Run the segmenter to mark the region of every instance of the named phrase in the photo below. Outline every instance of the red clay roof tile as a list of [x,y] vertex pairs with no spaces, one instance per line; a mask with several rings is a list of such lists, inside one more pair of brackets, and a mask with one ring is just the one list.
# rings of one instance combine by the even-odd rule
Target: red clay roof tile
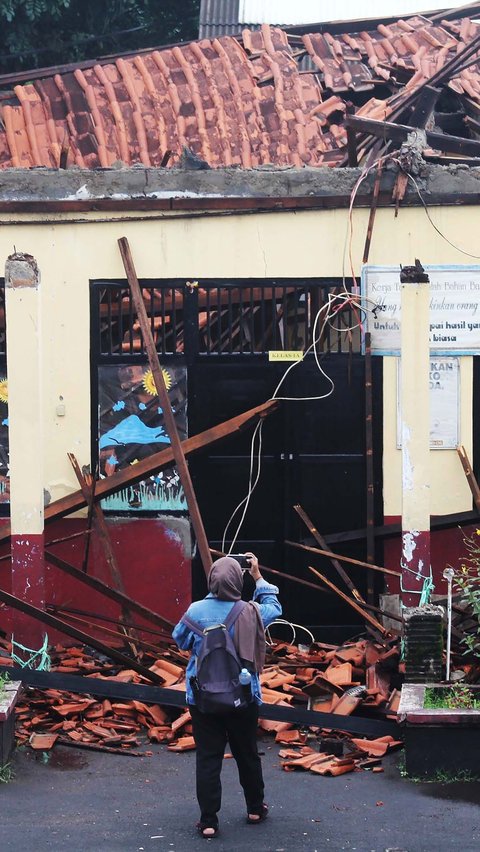
[[[302,36],[303,52],[297,38],[293,48],[285,31],[264,24],[259,31],[244,30],[241,41],[231,37],[196,42],[96,64],[91,67],[60,74],[15,87],[13,97],[0,108],[3,128],[0,132],[0,167],[58,167],[62,148],[69,149],[69,162],[84,168],[109,167],[118,160],[128,165],[159,166],[167,150],[172,151],[171,163],[176,164],[185,145],[213,167],[238,165],[247,168],[271,163],[278,166],[335,165],[343,161],[347,135],[341,121],[350,92],[374,90],[379,80],[389,81],[399,67],[412,74],[404,88],[410,91],[425,81],[479,32],[479,26],[465,17],[462,21],[433,24],[428,19],[417,16],[387,25],[380,24],[375,31],[341,35],[315,33]],[[472,66],[448,82],[451,89],[480,103],[480,67]],[[398,102],[398,91],[390,98],[373,97],[356,111],[361,115],[384,119],[391,113],[390,101]],[[311,70],[302,70],[297,57],[307,54]]]

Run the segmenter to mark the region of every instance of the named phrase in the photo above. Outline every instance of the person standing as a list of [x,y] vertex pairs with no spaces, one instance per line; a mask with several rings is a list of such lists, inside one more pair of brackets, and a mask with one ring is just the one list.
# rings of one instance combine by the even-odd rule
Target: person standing
[[[247,569],[255,583],[253,599],[243,609],[230,630],[238,656],[251,675],[252,700],[245,708],[219,714],[199,712],[190,678],[195,679],[197,658],[203,639],[181,620],[175,627],[172,635],[180,649],[192,651],[186,673],[186,693],[196,747],[196,792],[201,814],[197,828],[202,837],[208,838],[217,836],[219,828],[218,815],[221,805],[221,772],[227,740],[237,765],[240,783],[244,792],[248,823],[255,824],[266,818],[269,809],[264,801],[264,784],[261,763],[257,747],[257,733],[259,706],[262,702],[259,676],[263,668],[265,659],[265,628],[282,614],[282,609],[278,597],[278,588],[264,580],[260,572],[257,558],[252,552],[244,554],[247,559]],[[192,603],[185,614],[204,629],[224,622],[235,603],[241,599],[244,577],[240,562],[231,555],[214,561],[208,576],[208,595],[202,600]]]

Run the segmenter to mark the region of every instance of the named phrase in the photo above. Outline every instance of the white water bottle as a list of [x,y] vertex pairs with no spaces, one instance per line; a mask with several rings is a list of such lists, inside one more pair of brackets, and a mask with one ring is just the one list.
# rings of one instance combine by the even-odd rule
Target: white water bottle
[[251,682],[251,673],[246,668],[242,668],[239,674],[239,680],[240,684],[244,687],[246,687],[250,686]]

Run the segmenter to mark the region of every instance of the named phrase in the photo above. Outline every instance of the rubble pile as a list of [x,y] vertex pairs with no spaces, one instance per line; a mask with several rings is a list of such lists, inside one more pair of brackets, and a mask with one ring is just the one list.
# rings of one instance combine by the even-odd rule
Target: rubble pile
[[[266,665],[261,677],[264,703],[308,709],[338,715],[338,728],[325,730],[317,727],[300,726],[288,721],[258,720],[261,732],[275,735],[275,741],[286,747],[280,751],[281,765],[286,772],[301,769],[321,774],[339,775],[357,768],[381,770],[381,757],[402,743],[394,738],[360,739],[342,731],[341,718],[354,713],[372,718],[395,720],[400,695],[399,650],[398,639],[377,641],[364,638],[338,646],[317,642],[308,647],[275,641],[269,648]],[[188,708],[167,707],[136,700],[112,700],[88,695],[87,685],[82,695],[60,689],[26,688],[17,706],[16,731],[17,743],[45,751],[58,744],[133,755],[149,755],[151,751],[138,751],[146,742],[165,744],[170,751],[185,751],[195,748]],[[101,679],[137,684],[148,683],[147,679],[134,670],[122,669],[89,648],[56,646],[50,649],[51,672],[82,675],[85,679]],[[187,654],[173,649],[161,651],[148,668],[162,678],[163,687],[184,691]],[[0,665],[12,665],[11,645],[0,638]]]

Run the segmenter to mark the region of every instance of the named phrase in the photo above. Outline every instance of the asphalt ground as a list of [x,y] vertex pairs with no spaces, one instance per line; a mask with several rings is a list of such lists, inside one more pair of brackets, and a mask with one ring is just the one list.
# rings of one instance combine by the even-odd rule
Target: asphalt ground
[[49,753],[18,749],[12,761],[14,780],[0,786],[0,852],[145,852],[195,852],[209,848],[214,852],[253,850],[259,852],[322,852],[326,850],[358,850],[362,852],[431,852],[480,850],[480,782],[418,783],[401,777],[401,752],[384,760],[384,773],[356,772],[333,778],[301,772],[284,772],[279,765],[278,746],[269,738],[260,741],[270,813],[268,820],[256,826],[248,825],[234,761],[226,758],[223,769],[223,801],[218,838],[206,841],[194,831],[198,815],[195,793],[195,753],[171,753],[163,746],[155,746],[151,757],[120,756],[57,746]]

